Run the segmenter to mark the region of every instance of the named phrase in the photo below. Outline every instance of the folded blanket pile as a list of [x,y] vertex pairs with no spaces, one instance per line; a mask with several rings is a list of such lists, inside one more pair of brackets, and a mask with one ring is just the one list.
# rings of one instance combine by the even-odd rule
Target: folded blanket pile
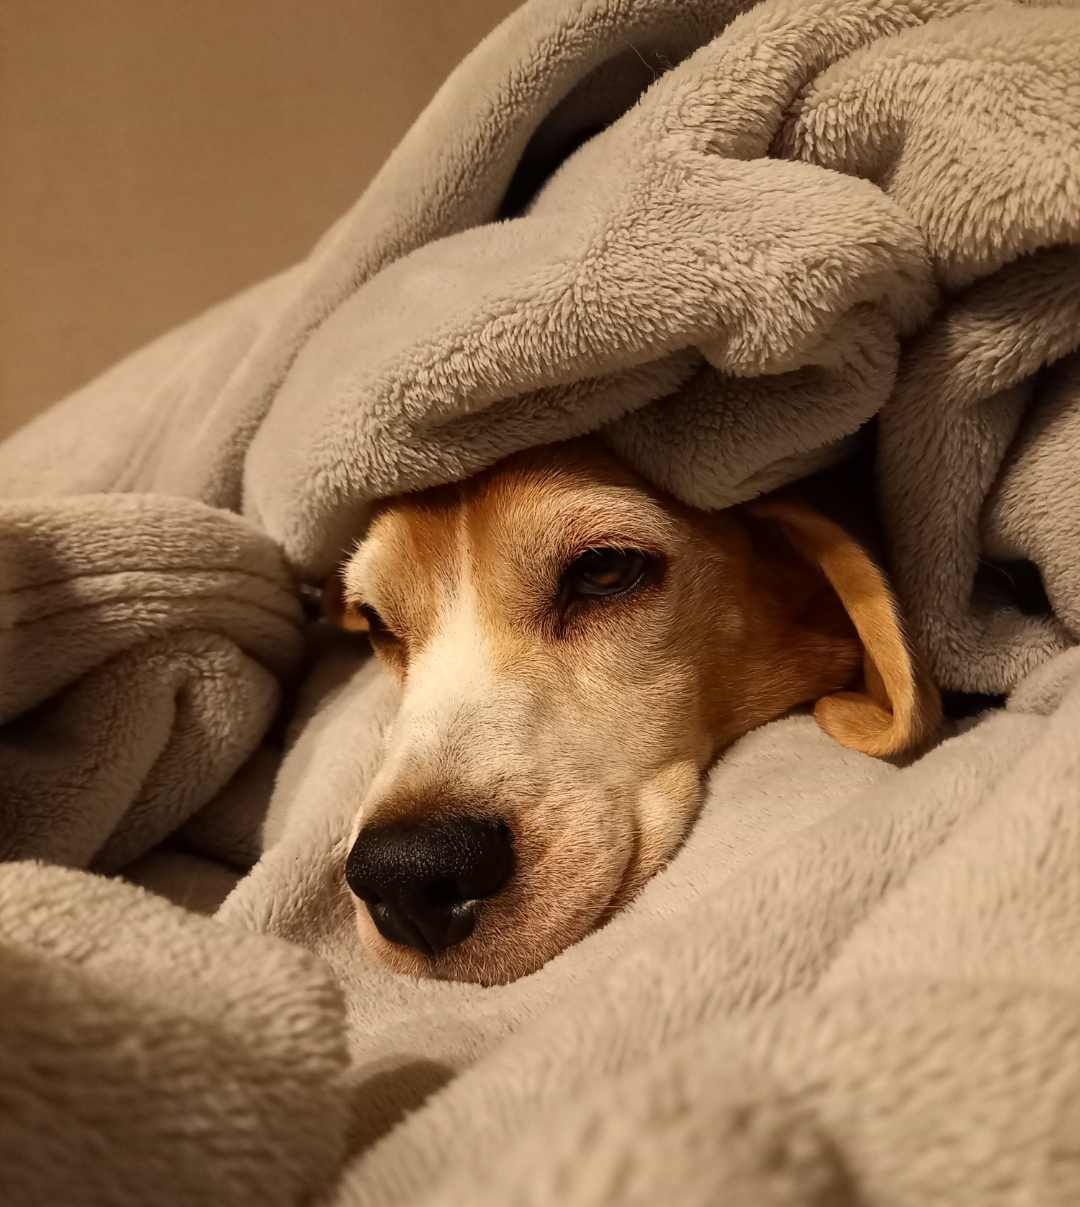
[[[299,618],[288,573],[317,582],[361,533],[373,499],[466,476],[518,449],[594,430],[649,479],[694,506],[723,508],[833,463],[871,439],[893,577],[914,639],[943,687],[1010,699],[904,770],[841,749],[800,715],[769,725],[735,745],[712,773],[701,818],[679,856],[613,921],[524,981],[496,988],[408,980],[371,964],[358,945],[342,871],[349,827],[395,707],[395,691],[361,648],[334,647],[309,677],[265,823],[266,854],[209,921],[92,875],[26,863],[0,866],[0,977],[15,1008],[0,1024],[0,1116],[0,1199],[52,1203],[57,1168],[89,1203],[208,1202],[189,1164],[203,1145],[224,1168],[214,1202],[304,1202],[323,1189],[335,1207],[448,1203],[1067,1204],[1080,1192],[1080,596],[1080,4],[987,0],[531,0],[464,61],[361,199],[302,264],[162,338],[0,446],[0,854],[112,873],[182,826],[204,847],[243,848],[233,802],[298,652]],[[102,1066],[55,1056],[95,1045],[137,1065],[123,1096],[84,1092]],[[295,1093],[297,1125],[286,1144],[285,1102]],[[118,1126],[142,1102],[142,1133]]]
[[0,859],[34,858],[109,871],[123,867],[167,836],[223,788],[261,740],[279,705],[279,680],[299,658],[301,613],[293,584],[273,543],[234,515],[189,500],[152,495],[114,494],[0,500],[0,774],[3,784]]

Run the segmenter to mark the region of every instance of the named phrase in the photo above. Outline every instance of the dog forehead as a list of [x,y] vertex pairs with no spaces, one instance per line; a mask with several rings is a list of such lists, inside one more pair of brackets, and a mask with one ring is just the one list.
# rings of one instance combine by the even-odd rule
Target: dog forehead
[[476,561],[499,560],[506,555],[516,557],[546,548],[565,550],[609,539],[614,543],[662,544],[670,531],[670,516],[653,491],[616,458],[594,442],[584,440],[532,450],[507,460],[476,482],[465,498],[468,538]]
[[451,497],[435,499],[428,498],[433,492],[386,501],[375,516],[367,533],[349,560],[345,574],[347,586],[362,597],[375,596],[381,587],[402,577],[408,579],[421,570],[427,578],[448,581],[459,576],[462,556],[461,528],[462,518],[460,503]]

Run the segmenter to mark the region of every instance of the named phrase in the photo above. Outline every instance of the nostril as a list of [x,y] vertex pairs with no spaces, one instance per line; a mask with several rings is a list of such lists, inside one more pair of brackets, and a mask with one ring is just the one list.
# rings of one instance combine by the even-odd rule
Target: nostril
[[458,816],[362,828],[346,864],[346,879],[353,893],[364,902],[379,931],[391,942],[410,945],[428,955],[436,955],[471,935],[477,920],[478,902],[495,896],[504,889],[514,873],[513,841],[509,827],[499,818],[475,818]]

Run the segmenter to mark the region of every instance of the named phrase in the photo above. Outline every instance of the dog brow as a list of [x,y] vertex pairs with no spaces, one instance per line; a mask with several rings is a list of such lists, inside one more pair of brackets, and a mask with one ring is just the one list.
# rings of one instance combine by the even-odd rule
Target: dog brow
[[383,543],[378,533],[372,533],[359,543],[355,551],[346,563],[342,577],[346,602],[353,604],[370,601],[373,584],[373,563],[382,551]]

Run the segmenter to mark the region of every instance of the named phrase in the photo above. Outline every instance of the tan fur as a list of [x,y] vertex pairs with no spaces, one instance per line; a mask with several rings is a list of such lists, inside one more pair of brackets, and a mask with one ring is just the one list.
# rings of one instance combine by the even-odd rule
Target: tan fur
[[[581,440],[522,453],[461,484],[388,500],[342,572],[342,600],[329,588],[330,607],[346,625],[361,626],[360,605],[374,607],[398,640],[375,646],[404,689],[382,769],[360,809],[357,826],[436,814],[498,815],[512,830],[518,870],[504,893],[484,903],[473,935],[435,960],[381,938],[361,904],[356,915],[364,942],[380,960],[403,972],[494,983],[524,975],[588,932],[636,893],[676,850],[697,812],[701,773],[720,750],[747,731],[801,703],[817,700],[818,723],[842,743],[876,754],[891,753],[923,738],[936,717],[936,696],[905,646],[885,580],[860,548],[836,527],[794,500],[768,500],[717,514],[691,509],[648,486],[595,441]],[[623,598],[602,601],[560,629],[552,605],[562,569],[584,550],[599,545],[642,549],[663,560],[663,576]]]
[[755,514],[783,525],[798,550],[821,567],[854,624],[863,646],[863,691],[843,691],[821,697],[815,708],[815,717],[822,729],[843,744],[876,756],[893,755],[905,749],[915,748],[932,735],[941,720],[939,692],[905,641],[894,599],[881,571],[841,528],[796,499],[776,497],[757,501],[748,508]]

